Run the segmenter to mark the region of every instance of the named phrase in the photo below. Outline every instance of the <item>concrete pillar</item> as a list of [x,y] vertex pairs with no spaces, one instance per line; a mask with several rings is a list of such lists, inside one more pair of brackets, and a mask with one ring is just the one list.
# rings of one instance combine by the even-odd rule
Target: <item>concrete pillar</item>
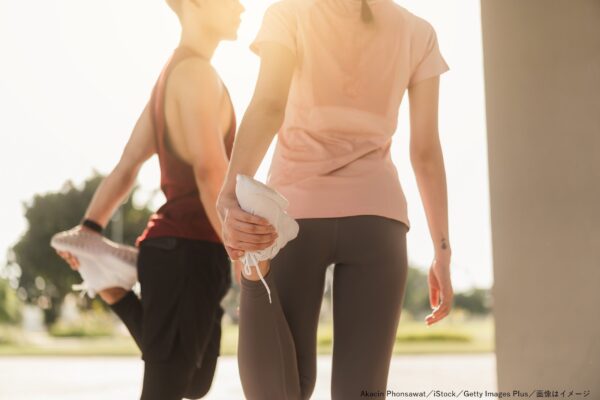
[[496,340],[498,387],[500,391],[547,389],[574,391],[583,399],[583,391],[591,390],[586,399],[600,399],[600,0],[481,0],[487,117],[494,275],[493,293]]

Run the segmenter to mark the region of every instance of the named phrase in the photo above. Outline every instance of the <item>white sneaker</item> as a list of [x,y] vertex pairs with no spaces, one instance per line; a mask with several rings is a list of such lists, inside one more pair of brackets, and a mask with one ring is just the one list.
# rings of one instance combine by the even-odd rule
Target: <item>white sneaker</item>
[[116,243],[104,237],[100,234],[76,227],[69,230],[57,233],[51,239],[51,246],[57,250],[71,252],[79,261],[78,271],[83,279],[82,285],[75,285],[74,289],[84,289],[92,299],[97,292],[112,287],[121,287],[127,290],[131,289],[137,281],[137,265],[138,248]]
[[261,261],[274,258],[280,250],[291,240],[297,237],[299,230],[299,226],[297,222],[284,211],[289,205],[288,200],[282,195],[274,189],[255,179],[246,175],[238,174],[236,177],[236,195],[238,202],[243,210],[250,213],[264,218],[268,220],[270,224],[274,226],[278,235],[276,241],[269,247],[260,251],[245,252],[242,260],[244,264],[244,274],[251,275],[250,266],[255,266],[261,280],[265,286],[269,295],[269,301],[271,302],[270,290],[263,277],[258,266],[258,262]]

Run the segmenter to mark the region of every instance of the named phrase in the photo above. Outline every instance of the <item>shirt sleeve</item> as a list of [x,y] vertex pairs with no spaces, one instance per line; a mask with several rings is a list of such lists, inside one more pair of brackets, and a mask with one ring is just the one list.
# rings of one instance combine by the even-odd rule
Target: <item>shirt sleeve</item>
[[442,74],[450,69],[440,51],[436,32],[432,25],[426,20],[420,19],[415,34],[412,55],[414,61],[408,87],[409,87],[422,80]]
[[288,48],[295,56],[297,52],[296,39],[297,20],[295,12],[290,0],[281,0],[269,6],[265,13],[261,27],[256,37],[250,45],[250,50],[260,56],[260,46],[266,42],[273,42],[278,43]]

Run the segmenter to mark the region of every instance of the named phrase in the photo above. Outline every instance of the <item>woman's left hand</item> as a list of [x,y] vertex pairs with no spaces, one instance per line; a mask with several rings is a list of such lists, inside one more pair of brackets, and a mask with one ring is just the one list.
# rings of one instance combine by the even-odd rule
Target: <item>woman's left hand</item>
[[430,304],[433,310],[425,319],[428,326],[439,321],[447,316],[451,309],[453,301],[453,291],[450,274],[450,256],[438,256],[433,261],[428,274],[429,296]]

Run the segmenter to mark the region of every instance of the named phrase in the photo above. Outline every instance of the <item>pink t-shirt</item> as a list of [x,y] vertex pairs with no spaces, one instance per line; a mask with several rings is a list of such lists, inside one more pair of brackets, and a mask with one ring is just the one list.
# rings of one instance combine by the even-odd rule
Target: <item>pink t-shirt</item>
[[360,20],[361,0],[280,0],[269,7],[265,14],[261,29],[249,48],[258,55],[263,42],[277,42],[287,47],[296,55],[298,62],[291,84],[284,121],[278,133],[278,140],[266,182],[289,200],[288,214],[295,218],[317,218],[359,215],[379,215],[404,222],[410,228],[406,201],[390,151],[392,136],[396,130],[400,104],[407,86],[450,70],[440,52],[435,31],[430,23],[390,0],[369,0],[375,21],[374,29]]

